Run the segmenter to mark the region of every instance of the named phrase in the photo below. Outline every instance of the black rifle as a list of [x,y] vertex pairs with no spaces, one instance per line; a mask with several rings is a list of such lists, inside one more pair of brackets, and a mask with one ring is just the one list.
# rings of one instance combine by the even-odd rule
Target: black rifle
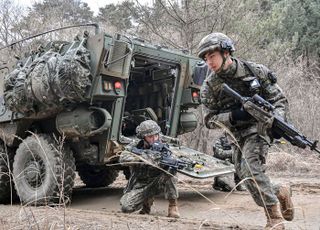
[[245,111],[246,111],[254,118],[259,122],[263,123],[268,120],[272,120],[272,125],[270,128],[271,134],[273,138],[278,139],[282,137],[288,141],[293,145],[297,146],[304,149],[309,146],[311,150],[315,151],[320,154],[320,150],[317,147],[318,140],[312,141],[309,140],[291,124],[285,122],[283,118],[274,113],[275,107],[256,93],[253,97],[243,97],[238,93],[231,88],[227,84],[223,84],[223,92],[227,93],[227,94],[241,103]]
[[160,142],[155,142],[151,147],[149,150],[152,150],[150,151],[143,149],[139,149],[135,147],[131,150],[134,154],[140,155],[144,152],[147,154],[154,154],[157,156],[155,157],[159,159],[158,166],[168,171],[169,173],[174,174],[179,170],[189,167],[194,167],[195,163],[193,162],[189,162],[173,157],[172,151],[170,150],[168,145],[164,143]]

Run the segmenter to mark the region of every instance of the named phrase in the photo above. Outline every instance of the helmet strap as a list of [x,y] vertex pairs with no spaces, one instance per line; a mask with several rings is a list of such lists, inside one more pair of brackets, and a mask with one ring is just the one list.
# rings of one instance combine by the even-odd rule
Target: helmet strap
[[223,60],[223,61],[220,67],[216,72],[217,73],[222,72],[225,64],[226,62],[226,57],[224,55],[224,50],[220,50],[220,54]]

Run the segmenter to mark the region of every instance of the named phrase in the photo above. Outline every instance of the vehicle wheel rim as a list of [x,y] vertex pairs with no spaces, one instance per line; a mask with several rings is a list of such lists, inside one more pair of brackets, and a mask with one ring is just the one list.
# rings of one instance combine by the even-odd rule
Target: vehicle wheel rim
[[34,188],[34,189],[38,188],[42,185],[45,175],[45,170],[44,163],[40,157],[36,156],[32,158],[26,163],[26,165],[24,174],[25,176],[26,180],[30,187]]

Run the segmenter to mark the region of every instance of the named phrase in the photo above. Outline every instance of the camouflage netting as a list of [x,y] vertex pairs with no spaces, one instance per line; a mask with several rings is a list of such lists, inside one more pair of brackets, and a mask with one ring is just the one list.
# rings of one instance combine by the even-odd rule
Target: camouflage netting
[[90,87],[92,79],[89,66],[90,58],[88,50],[85,47],[81,46],[74,49],[68,50],[64,56],[59,53],[52,50],[47,51],[42,55],[34,59],[31,64],[21,65],[5,77],[4,90],[4,97],[6,105],[13,111],[22,113],[27,116],[33,114],[40,113],[49,115],[61,109],[65,106],[74,103],[84,101]]

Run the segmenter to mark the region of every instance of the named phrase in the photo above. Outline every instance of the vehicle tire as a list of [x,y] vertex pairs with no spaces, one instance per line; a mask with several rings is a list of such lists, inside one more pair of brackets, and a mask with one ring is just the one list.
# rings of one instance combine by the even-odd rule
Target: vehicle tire
[[77,165],[77,170],[80,177],[83,182],[86,186],[87,187],[92,188],[101,187],[105,187],[113,183],[116,179],[118,175],[118,170],[113,170],[115,169],[102,165],[104,166],[97,166],[86,164],[82,164],[78,166]]
[[4,144],[3,141],[0,141],[0,203],[3,204],[7,204],[12,202],[12,201],[16,200],[16,192],[14,186],[12,174],[12,165],[14,154],[11,149],[6,149]]
[[72,189],[74,184],[75,174],[75,160],[70,149],[66,145],[61,149],[59,149],[53,138],[48,135],[42,134],[38,134],[27,137],[19,146],[14,157],[13,169],[13,173],[15,180],[15,186],[20,200],[23,204],[34,205],[48,205],[69,203],[71,199]]

